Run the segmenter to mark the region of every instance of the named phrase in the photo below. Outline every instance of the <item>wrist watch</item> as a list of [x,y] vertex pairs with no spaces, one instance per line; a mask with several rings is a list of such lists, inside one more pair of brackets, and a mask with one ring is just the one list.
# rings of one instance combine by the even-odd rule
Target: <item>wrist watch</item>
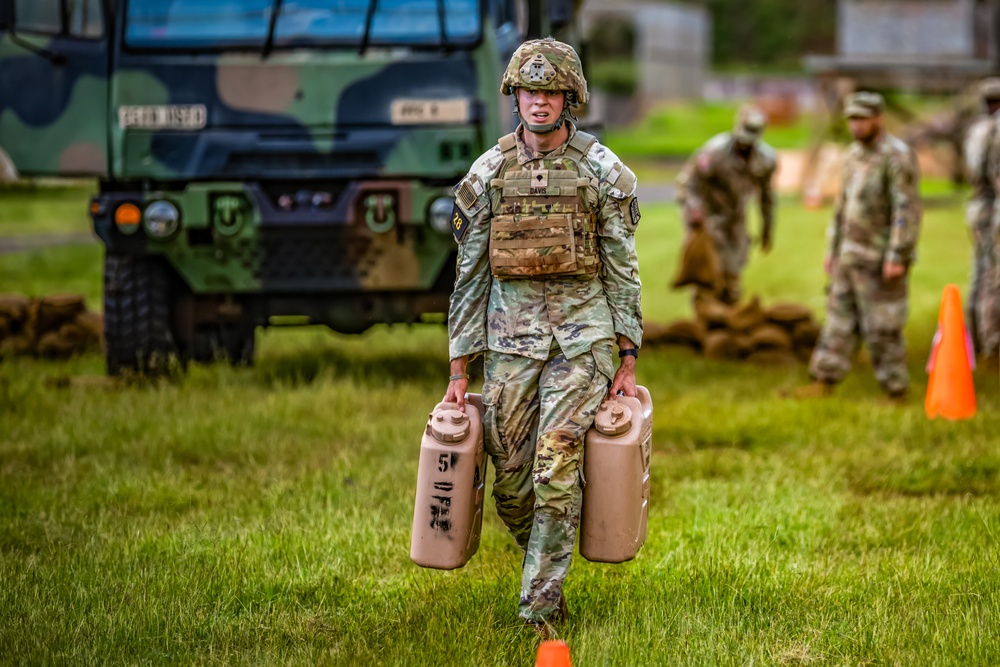
[[619,350],[618,355],[619,358],[622,358],[626,356],[631,356],[637,359],[639,355],[638,354],[638,348],[633,348],[629,349],[623,349]]

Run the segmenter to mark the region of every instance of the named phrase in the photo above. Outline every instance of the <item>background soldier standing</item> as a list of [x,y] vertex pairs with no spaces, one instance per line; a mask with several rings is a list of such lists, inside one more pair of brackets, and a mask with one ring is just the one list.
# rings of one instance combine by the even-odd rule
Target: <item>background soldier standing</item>
[[843,168],[843,182],[828,235],[829,241],[824,267],[831,280],[827,308],[827,318],[818,345],[811,359],[810,373],[815,383],[796,391],[798,397],[828,395],[849,371],[860,333],[868,344],[877,380],[892,400],[904,400],[908,386],[903,330],[907,319],[908,273],[915,256],[921,213],[918,188],[919,180],[918,168],[912,151],[900,140],[884,131],[882,117],[885,103],[879,94],[860,91],[849,97],[844,112],[855,140],[848,149]]
[[[466,367],[471,356],[485,352],[484,421],[487,448],[497,473],[493,491],[498,513],[524,554],[519,614],[543,638],[553,634],[552,622],[565,618],[567,611],[563,588],[575,542],[582,501],[583,438],[607,392],[635,396],[634,368],[642,333],[638,266],[633,235],[639,220],[635,175],[593,137],[575,129],[568,110],[588,100],[580,60],[572,47],[550,38],[522,43],[502,76],[501,93],[515,95],[515,111],[522,123],[477,160],[457,188],[452,227],[459,245],[457,276],[449,314],[451,376],[444,400],[463,404],[468,382]],[[616,373],[613,368],[612,347],[616,340],[622,362]]]
[[986,112],[974,121],[967,131],[963,147],[967,176],[973,189],[966,211],[967,222],[973,243],[973,250],[970,286],[965,306],[967,328],[979,353],[984,351],[984,342],[990,343],[985,348],[990,356],[996,356],[1000,340],[1000,333],[985,310],[990,300],[986,298],[987,282],[992,268],[995,264],[992,221],[996,191],[989,174],[989,148],[997,139],[997,112],[1000,108],[1000,78],[991,78],[980,82],[979,91]]
[[[687,228],[693,230],[705,226],[712,239],[722,267],[722,289],[713,296],[726,303],[737,303],[741,295],[741,273],[747,261],[750,239],[746,227],[746,206],[751,196],[759,191],[762,222],[761,247],[766,254],[771,249],[774,223],[774,199],[772,180],[777,165],[775,150],[759,138],[766,125],[766,116],[757,107],[745,106],[738,113],[733,131],[716,135],[705,144],[688,160],[677,179],[677,196]],[[696,298],[705,290],[699,287]]]

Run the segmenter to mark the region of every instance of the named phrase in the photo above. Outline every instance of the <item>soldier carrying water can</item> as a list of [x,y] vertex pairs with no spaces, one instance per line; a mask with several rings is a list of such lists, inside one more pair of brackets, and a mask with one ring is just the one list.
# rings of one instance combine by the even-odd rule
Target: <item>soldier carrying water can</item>
[[[485,445],[497,473],[493,491],[498,513],[524,555],[519,606],[520,617],[543,638],[551,635],[568,610],[563,590],[580,521],[583,479],[582,464],[584,437],[606,395],[636,396],[635,366],[642,335],[639,276],[634,234],[640,218],[635,175],[611,151],[574,125],[571,110],[589,99],[578,53],[571,46],[549,38],[525,42],[516,50],[502,78],[501,93],[512,95],[519,126],[476,160],[467,176],[457,186],[452,226],[459,245],[456,280],[449,311],[451,374],[444,400],[463,406],[468,383],[467,364],[475,355],[486,355],[483,393]],[[614,370],[612,349],[617,344],[621,365]]]

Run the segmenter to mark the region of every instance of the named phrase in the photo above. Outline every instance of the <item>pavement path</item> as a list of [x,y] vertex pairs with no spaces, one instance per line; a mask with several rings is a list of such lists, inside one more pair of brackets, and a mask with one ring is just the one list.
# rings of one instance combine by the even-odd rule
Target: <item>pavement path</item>
[[56,247],[71,245],[86,245],[97,243],[99,239],[92,233],[73,233],[69,234],[55,234],[25,235],[5,237],[0,237],[0,255],[13,253],[36,249]]
[[671,184],[655,184],[657,185],[646,186],[638,185],[636,193],[640,203],[662,203],[675,201],[676,197],[676,187]]

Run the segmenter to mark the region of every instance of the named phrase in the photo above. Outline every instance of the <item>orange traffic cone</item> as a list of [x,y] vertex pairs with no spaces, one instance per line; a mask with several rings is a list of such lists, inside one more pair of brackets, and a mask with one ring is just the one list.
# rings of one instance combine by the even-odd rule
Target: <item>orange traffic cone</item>
[[942,417],[953,420],[972,418],[976,411],[976,401],[972,373],[974,358],[971,342],[964,324],[960,292],[958,287],[954,284],[945,286],[939,316],[939,323],[927,368],[930,375],[925,402],[925,411],[929,418]]
[[535,665],[538,667],[571,667],[570,652],[568,645],[564,642],[559,640],[548,640],[542,642],[539,646]]

